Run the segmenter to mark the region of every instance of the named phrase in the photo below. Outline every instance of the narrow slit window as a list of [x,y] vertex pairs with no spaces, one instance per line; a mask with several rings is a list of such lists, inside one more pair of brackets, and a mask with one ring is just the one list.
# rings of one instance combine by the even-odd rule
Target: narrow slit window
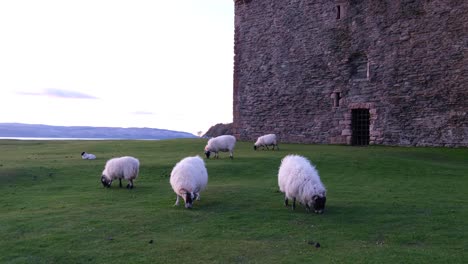
[[334,101],[334,107],[339,107],[340,103],[339,102],[341,98],[341,93],[339,92],[335,92]]
[[341,19],[341,7],[342,6],[338,5],[336,7],[336,18],[337,20]]

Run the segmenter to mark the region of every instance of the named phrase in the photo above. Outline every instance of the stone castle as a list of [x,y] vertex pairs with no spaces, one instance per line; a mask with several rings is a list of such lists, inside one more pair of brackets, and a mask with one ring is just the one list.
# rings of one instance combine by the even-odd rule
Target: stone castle
[[468,1],[464,0],[241,0],[235,0],[235,27],[233,107],[233,133],[237,138],[251,141],[264,134],[276,133],[281,142],[363,145],[374,144],[412,146],[468,146]]

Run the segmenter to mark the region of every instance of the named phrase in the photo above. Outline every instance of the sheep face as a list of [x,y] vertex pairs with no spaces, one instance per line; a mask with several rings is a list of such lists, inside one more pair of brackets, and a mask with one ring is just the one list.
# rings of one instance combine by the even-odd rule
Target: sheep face
[[321,197],[317,195],[316,195],[312,197],[312,205],[309,207],[313,207],[315,213],[320,214],[322,214],[324,210],[326,201],[326,197],[325,196]]
[[103,174],[101,178],[101,183],[102,183],[104,187],[110,188],[111,186],[112,180],[107,179]]
[[211,158],[210,157],[211,152],[207,150],[206,149],[205,154],[207,159]]
[[86,153],[84,152],[82,152],[81,155],[82,156]]
[[184,196],[182,196],[185,202],[185,208],[190,209],[193,207],[193,202],[197,197],[196,193],[186,192]]

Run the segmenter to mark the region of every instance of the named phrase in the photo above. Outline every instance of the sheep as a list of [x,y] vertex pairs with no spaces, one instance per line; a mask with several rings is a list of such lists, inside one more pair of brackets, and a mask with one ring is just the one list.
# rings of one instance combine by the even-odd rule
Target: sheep
[[273,145],[273,149],[274,151],[276,145],[277,150],[279,150],[278,143],[277,145],[276,135],[274,134],[268,134],[259,137],[254,145],[254,150],[257,150],[258,146],[259,147],[270,149],[267,147]]
[[170,183],[173,190],[176,194],[176,201],[174,206],[179,206],[179,196],[183,198],[185,203],[185,208],[192,209],[194,199],[200,200],[200,192],[205,189],[208,181],[208,174],[205,165],[204,161],[198,155],[193,157],[187,157],[178,162],[173,169],[171,173],[170,179]]
[[210,158],[211,152],[214,152],[215,154],[214,158],[219,158],[218,152],[220,151],[225,152],[230,152],[230,158],[233,159],[233,151],[236,143],[236,139],[234,136],[230,135],[223,135],[210,139],[205,147],[205,154],[208,160]]
[[285,194],[284,202],[285,206],[288,206],[288,199],[293,199],[292,209],[294,210],[296,199],[298,199],[300,203],[304,205],[308,211],[313,207],[315,213],[323,213],[326,201],[326,190],[320,179],[318,172],[308,159],[298,155],[288,155],[282,159],[278,174],[278,183],[280,191]]
[[138,177],[139,171],[139,160],[133,157],[127,156],[122,157],[114,158],[107,161],[101,177],[101,182],[104,187],[110,188],[113,180],[119,179],[119,186],[122,187],[122,179],[127,179],[128,183],[126,187],[128,189],[133,189],[133,181]]
[[84,152],[82,152],[81,155],[82,159],[86,159],[85,160],[87,159],[92,160],[96,159],[96,156],[93,154],[88,153]]

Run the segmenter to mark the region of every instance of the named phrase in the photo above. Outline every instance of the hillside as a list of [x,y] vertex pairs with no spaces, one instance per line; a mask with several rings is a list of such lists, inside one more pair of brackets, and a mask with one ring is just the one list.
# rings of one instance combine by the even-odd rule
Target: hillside
[[95,138],[130,139],[160,139],[183,138],[192,138],[197,137],[192,134],[184,132],[152,128],[131,128],[109,127],[72,126],[54,126],[34,124],[6,123],[0,123],[0,137],[21,137],[72,138]]

